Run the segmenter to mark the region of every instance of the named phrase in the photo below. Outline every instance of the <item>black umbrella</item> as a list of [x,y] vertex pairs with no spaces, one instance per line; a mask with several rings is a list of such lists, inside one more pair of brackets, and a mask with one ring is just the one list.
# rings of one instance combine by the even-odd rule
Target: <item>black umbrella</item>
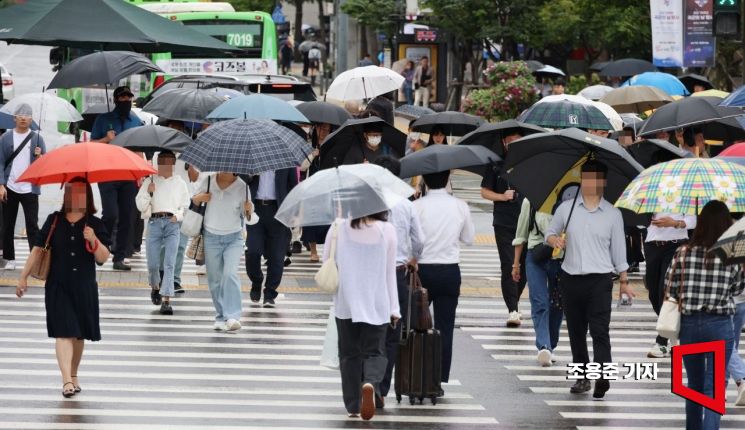
[[676,159],[690,157],[691,153],[665,140],[657,139],[647,139],[631,144],[626,148],[635,160],[645,168],[647,168],[659,163],[669,161]]
[[78,127],[82,130],[91,131],[96,119],[100,114],[107,113],[111,110],[106,104],[96,104],[87,108],[82,114],[83,120],[78,123]]
[[614,202],[621,195],[628,183],[642,171],[643,167],[616,141],[596,136],[575,128],[570,128],[547,133],[533,134],[511,143],[504,165],[507,180],[532,203],[539,207],[545,202],[568,172],[588,157],[592,157],[608,166],[607,184],[604,196],[609,202]]
[[146,57],[137,53],[126,51],[102,51],[80,57],[63,66],[49,84],[48,89],[63,88],[74,88],[95,85],[101,85],[116,84],[122,79],[132,75],[148,72],[164,72]]
[[214,91],[189,88],[178,88],[166,91],[157,96],[147,103],[143,109],[145,111],[167,119],[183,121],[203,123],[207,122],[206,116],[226,100],[219,96]]
[[328,102],[318,101],[300,103],[296,107],[307,119],[313,123],[327,123],[335,126],[339,126],[349,119],[351,119],[350,114],[343,108]]
[[433,145],[428,147],[406,156],[401,159],[401,171],[399,176],[402,178],[408,178],[426,174],[459,169],[478,168],[479,171],[483,171],[483,166],[500,161],[502,160],[498,155],[483,146]]
[[146,125],[129,129],[116,136],[111,143],[138,152],[159,152],[165,150],[180,153],[184,151],[193,141],[189,136],[182,132],[175,129],[158,125]]
[[646,72],[655,72],[659,70],[651,63],[649,61],[637,59],[620,59],[622,60],[613,61],[609,63],[599,71],[599,76],[616,77],[627,77],[632,76]]
[[475,130],[485,122],[482,118],[461,112],[448,111],[445,112],[423,115],[410,124],[413,131],[431,133],[434,129],[438,128],[442,129],[445,134],[451,136],[462,136]]
[[[744,114],[739,108],[712,106],[705,98],[697,97],[688,97],[660,107],[647,119],[638,134],[642,136],[652,136],[661,131],[667,131],[694,126],[704,128],[705,138],[723,140],[728,137],[736,136],[742,128],[736,120],[719,121],[724,119],[733,118]],[[711,124],[704,127],[707,123]]]
[[367,130],[374,129],[382,129],[382,151],[387,146],[392,151],[390,155],[400,158],[405,153],[407,136],[403,133],[380,118],[374,116],[362,119],[351,119],[347,121],[337,130],[328,136],[321,145],[320,154],[320,168],[324,169],[343,164],[348,152],[354,150],[362,151],[362,146],[365,145],[363,133]]
[[702,86],[706,89],[713,89],[712,83],[705,77],[701,75],[691,73],[679,76],[678,78],[692,95],[694,92],[694,86],[698,85]]
[[456,145],[480,145],[494,152],[501,157],[505,158],[504,147],[502,143],[502,138],[511,134],[518,133],[522,136],[538,133],[544,133],[548,130],[538,126],[513,120],[507,120],[497,123],[487,123],[459,139]]
[[611,62],[605,61],[603,62],[597,62],[593,63],[590,67],[590,70],[595,72],[599,72],[606,66]]
[[127,50],[139,52],[175,52],[196,54],[203,51],[218,52],[231,52],[240,50],[219,40],[174,21],[168,20],[128,2],[119,0],[35,0],[4,8],[0,17],[0,39],[14,44],[54,46],[99,50]]

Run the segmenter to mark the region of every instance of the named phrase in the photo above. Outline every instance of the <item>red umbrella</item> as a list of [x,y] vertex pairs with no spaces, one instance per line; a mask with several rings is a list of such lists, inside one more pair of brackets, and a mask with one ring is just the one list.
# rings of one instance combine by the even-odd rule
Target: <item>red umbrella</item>
[[140,157],[131,151],[115,145],[90,142],[85,142],[65,146],[47,153],[30,165],[18,180],[24,182],[29,182],[35,185],[40,185],[67,182],[77,177],[83,177],[90,183],[106,182],[124,180],[135,180],[157,172],[153,167]]
[[745,157],[745,143],[737,143],[725,149],[718,154],[718,156],[723,157]]

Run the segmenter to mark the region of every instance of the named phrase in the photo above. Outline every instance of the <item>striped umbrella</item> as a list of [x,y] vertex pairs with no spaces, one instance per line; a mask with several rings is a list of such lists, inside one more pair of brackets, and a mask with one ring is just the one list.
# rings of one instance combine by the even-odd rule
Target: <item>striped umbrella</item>
[[684,158],[658,164],[645,170],[628,185],[616,203],[616,207],[625,208],[637,213],[656,213],[661,212],[691,215],[695,215],[711,200],[720,200],[726,203],[732,212],[745,212],[745,167],[720,159]]

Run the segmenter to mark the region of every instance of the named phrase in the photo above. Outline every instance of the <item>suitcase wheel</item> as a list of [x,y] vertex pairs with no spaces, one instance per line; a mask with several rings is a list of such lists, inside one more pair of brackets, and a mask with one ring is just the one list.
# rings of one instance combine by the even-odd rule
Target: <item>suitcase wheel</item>
[[431,401],[432,405],[436,405],[437,403],[437,398],[435,397],[431,397]]
[[414,405],[416,400],[415,397],[409,397],[409,401],[410,405]]

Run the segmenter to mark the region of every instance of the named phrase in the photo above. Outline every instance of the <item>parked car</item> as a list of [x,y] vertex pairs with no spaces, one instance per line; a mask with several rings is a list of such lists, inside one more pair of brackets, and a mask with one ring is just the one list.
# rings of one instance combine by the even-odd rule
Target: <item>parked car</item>
[[10,72],[4,65],[0,64],[0,78],[2,81],[2,91],[0,94],[2,101],[11,100],[14,96],[14,83],[13,76]]

